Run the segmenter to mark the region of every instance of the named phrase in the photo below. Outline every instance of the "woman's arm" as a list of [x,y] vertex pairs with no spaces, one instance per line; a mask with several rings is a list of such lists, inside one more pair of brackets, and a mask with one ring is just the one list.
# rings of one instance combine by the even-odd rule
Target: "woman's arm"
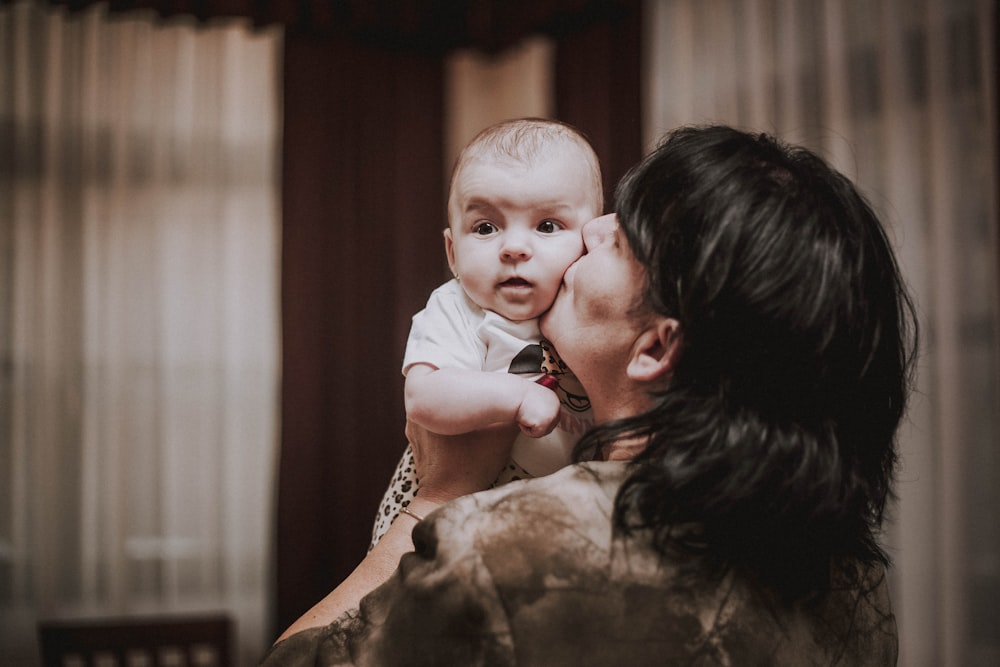
[[[405,433],[413,449],[417,476],[421,481],[419,494],[408,506],[411,511],[422,517],[452,499],[488,488],[506,463],[517,429],[509,424],[459,436],[441,436],[409,422]],[[329,625],[347,611],[357,608],[362,598],[384,582],[393,574],[403,554],[412,550],[411,532],[416,522],[411,516],[400,514],[376,546],[341,584],[282,633],[279,641],[308,628]]]
[[[386,581],[395,570],[402,555],[412,549],[411,532],[417,520],[406,514],[400,514],[377,544],[342,583],[284,631],[278,641],[308,628],[328,625],[348,610],[357,608],[362,597]],[[422,517],[442,504],[418,496],[408,505],[411,511]]]

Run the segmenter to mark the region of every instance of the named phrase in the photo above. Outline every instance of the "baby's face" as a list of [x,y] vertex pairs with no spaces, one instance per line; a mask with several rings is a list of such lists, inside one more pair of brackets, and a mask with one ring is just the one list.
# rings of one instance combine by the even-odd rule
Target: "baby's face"
[[530,163],[515,162],[507,158],[475,158],[456,175],[449,200],[449,228],[444,233],[449,264],[470,298],[483,308],[515,321],[537,318],[551,306],[567,268],[583,251],[581,232],[583,225],[599,214],[591,170],[575,148],[559,146]]

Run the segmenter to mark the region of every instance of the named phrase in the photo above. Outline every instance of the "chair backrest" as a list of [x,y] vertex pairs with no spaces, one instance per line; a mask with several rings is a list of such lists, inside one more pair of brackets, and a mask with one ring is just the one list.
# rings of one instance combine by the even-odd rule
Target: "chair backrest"
[[230,647],[232,629],[230,618],[220,615],[180,617],[116,618],[112,619],[39,621],[38,628],[44,667],[228,667],[232,665]]

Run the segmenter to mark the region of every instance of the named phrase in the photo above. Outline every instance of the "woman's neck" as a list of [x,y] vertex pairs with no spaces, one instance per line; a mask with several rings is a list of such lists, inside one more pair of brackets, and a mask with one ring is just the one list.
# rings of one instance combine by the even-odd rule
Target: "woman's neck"
[[609,444],[604,447],[601,455],[601,459],[607,461],[629,461],[633,459],[642,452],[645,446],[645,441],[634,440],[617,441]]
[[[595,423],[600,424],[636,416],[652,407],[652,402],[647,391],[636,387],[633,391],[622,391],[604,396],[596,401],[592,400],[592,405]],[[621,461],[630,460],[642,452],[646,445],[646,439],[633,438],[619,440],[605,445],[600,454],[600,459],[608,461]]]

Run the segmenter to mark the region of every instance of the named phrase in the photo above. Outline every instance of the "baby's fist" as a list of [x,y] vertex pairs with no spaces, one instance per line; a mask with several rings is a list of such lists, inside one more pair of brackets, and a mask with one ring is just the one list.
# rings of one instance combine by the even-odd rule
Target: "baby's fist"
[[535,382],[527,382],[525,392],[519,407],[517,415],[517,421],[520,428],[526,435],[535,438],[541,437],[551,432],[559,422],[560,412],[560,402],[555,391]]

